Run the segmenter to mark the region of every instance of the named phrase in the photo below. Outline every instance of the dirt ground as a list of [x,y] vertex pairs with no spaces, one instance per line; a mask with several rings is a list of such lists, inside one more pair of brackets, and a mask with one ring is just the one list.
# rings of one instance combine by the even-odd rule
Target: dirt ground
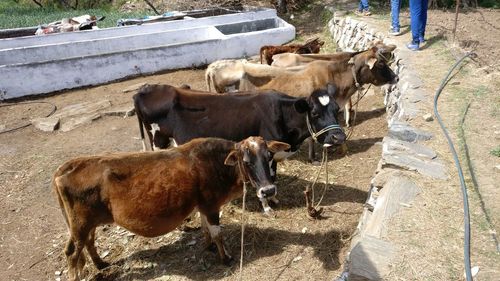
[[[281,202],[274,218],[265,217],[253,192],[247,198],[248,221],[245,233],[245,243],[243,280],[331,280],[340,273],[346,252],[363,207],[370,181],[381,154],[380,141],[387,131],[382,96],[378,93],[372,93],[361,101],[354,134],[348,142],[349,153],[343,157],[331,152],[329,164],[331,183],[322,204],[325,209],[325,219],[316,221],[306,217],[302,189],[313,180],[317,168],[307,163],[306,148],[278,167],[278,195]],[[63,162],[76,156],[115,151],[139,151],[141,147],[136,119],[107,116],[70,132],[43,133],[31,127],[0,135],[0,280],[66,280],[66,263],[62,250],[68,234],[60,211],[49,186],[52,173]],[[486,62],[498,58],[498,44],[487,45],[479,34],[490,34],[498,40],[498,11],[482,11],[482,13],[466,13],[471,23],[463,33],[458,33],[461,41],[476,41],[480,64],[470,63],[461,74],[457,75],[443,95],[443,116],[455,136],[464,105],[471,102],[465,125],[467,142],[486,208],[498,233],[500,213],[498,206],[499,158],[488,153],[500,144],[499,125],[498,72]],[[414,204],[392,223],[398,231],[388,234],[391,239],[401,243],[402,260],[395,264],[391,280],[461,280],[463,271],[461,198],[451,159],[443,139],[438,137],[430,144],[445,160],[450,170],[451,180],[446,182],[422,182],[423,190]],[[157,238],[149,239],[136,236],[116,226],[106,226],[99,230],[97,236],[98,252],[113,265],[101,272],[87,265],[87,280],[234,280],[239,278],[237,264],[227,267],[220,265],[214,253],[202,251],[202,234],[197,230],[186,232],[178,230]],[[178,85],[186,83],[197,89],[205,89],[202,70],[181,70],[163,74],[137,78],[97,87],[66,92],[38,100],[53,103],[58,107],[90,100],[108,99],[117,108],[132,104],[132,93],[122,93],[123,89],[142,82]],[[429,41],[424,50],[415,54],[415,66],[426,83],[426,89],[431,95],[458,53],[440,30],[450,30],[450,13],[432,10],[429,14]],[[471,214],[473,226],[473,264],[480,266],[479,280],[498,280],[500,259],[491,241],[491,227],[487,222],[478,197],[471,188]],[[298,26],[299,41],[318,35],[326,39],[324,4],[334,5],[334,1],[319,1],[286,20]],[[222,225],[227,244],[233,256],[239,257],[241,200],[237,200],[223,208]],[[52,108],[46,104],[0,107],[0,127],[10,128],[34,117],[48,113]],[[388,28],[388,14],[379,13],[370,19],[383,30]],[[439,135],[437,123],[421,123],[422,128]],[[432,112],[430,98],[424,104],[427,112]],[[397,39],[404,41],[410,36],[406,34]],[[327,45],[327,51],[333,51],[334,45]]]

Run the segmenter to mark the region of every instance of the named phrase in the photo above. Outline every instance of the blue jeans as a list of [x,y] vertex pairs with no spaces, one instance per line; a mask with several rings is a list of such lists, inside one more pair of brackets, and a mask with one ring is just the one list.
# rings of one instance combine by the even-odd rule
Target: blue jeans
[[401,0],[391,0],[391,24],[393,29],[400,32],[399,12],[400,14],[401,4]]
[[369,9],[369,7],[368,0],[360,0],[358,10],[361,11],[368,11]]
[[428,0],[410,0],[410,11],[411,23],[412,39],[414,43],[423,42],[424,38],[427,19]]

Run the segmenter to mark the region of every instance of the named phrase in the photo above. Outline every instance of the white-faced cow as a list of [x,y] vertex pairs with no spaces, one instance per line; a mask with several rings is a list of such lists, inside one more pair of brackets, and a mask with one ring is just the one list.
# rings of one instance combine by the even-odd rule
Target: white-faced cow
[[270,175],[269,162],[272,154],[289,149],[289,144],[272,141],[266,142],[260,137],[250,137],[238,143],[226,140],[210,138],[206,139],[197,139],[176,148],[155,152],[127,153],[80,157],[69,161],[59,167],[53,177],[52,184],[70,233],[69,239],[64,250],[68,263],[70,281],[78,280],[85,261],[82,250],[86,249],[96,267],[101,269],[109,265],[99,257],[94,244],[96,227],[104,224],[115,223],[141,236],[153,237],[165,234],[179,226],[188,215],[196,209],[200,212],[202,227],[206,235],[208,245],[215,242],[221,259],[226,265],[232,258],[224,247],[219,222],[219,213],[221,206],[242,194],[244,182],[249,182],[257,188],[257,196],[264,197],[274,196],[276,188]]

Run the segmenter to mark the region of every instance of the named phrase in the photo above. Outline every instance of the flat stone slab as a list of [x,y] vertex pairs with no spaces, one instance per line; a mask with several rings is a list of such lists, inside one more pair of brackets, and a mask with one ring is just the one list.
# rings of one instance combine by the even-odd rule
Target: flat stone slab
[[[99,101],[85,102],[67,106],[58,111],[50,117],[33,119],[31,122],[37,129],[44,131],[53,131],[59,129],[64,132],[66,132],[85,124],[90,123],[91,121],[101,117],[101,111],[112,106],[110,100],[101,100]],[[131,108],[126,108],[128,109],[123,111],[122,116],[125,116]]]
[[388,136],[397,139],[404,141],[411,142],[416,142],[422,140],[428,140],[433,137],[432,133],[423,131],[415,128],[404,122],[394,121],[389,128]]
[[95,112],[95,113],[88,114],[76,117],[71,118],[63,123],[62,124],[60,130],[64,132],[70,131],[74,129],[83,125],[91,123],[92,121],[97,119],[101,117],[100,113]]
[[132,116],[135,114],[135,110],[133,106],[127,106],[129,107],[112,108],[108,110],[103,111],[102,114],[102,115],[107,116],[116,116],[125,117]]
[[63,108],[51,116],[52,117],[64,118],[78,115],[94,113],[96,111],[111,107],[111,102],[108,100],[99,100],[101,101],[90,102],[86,102],[70,105]]
[[142,83],[138,83],[130,86],[122,90],[123,93],[126,93],[136,91],[141,87],[147,83],[144,82]]
[[383,142],[382,140],[383,146],[383,154],[392,154],[407,153],[419,157],[431,160],[436,158],[437,154],[431,149],[427,147],[420,144],[407,142],[389,137],[384,137]]
[[47,118],[38,118],[31,120],[32,125],[36,128],[42,131],[49,132],[57,130],[59,128],[60,120],[58,117],[49,117]]
[[382,168],[387,167],[397,167],[408,170],[412,171],[416,171],[426,176],[438,179],[448,179],[448,175],[446,173],[446,169],[445,165],[435,160],[424,160],[414,155],[412,155],[402,152],[404,153],[391,154],[387,154],[383,155],[382,162]]
[[389,219],[392,217],[401,209],[402,205],[409,205],[420,191],[419,187],[415,183],[405,176],[393,176],[386,182],[380,191],[372,214],[364,229],[364,234],[366,234],[378,238],[382,238],[387,235]]
[[384,279],[390,271],[391,260],[395,257],[396,250],[392,243],[367,235],[366,235],[354,246],[350,253],[349,276],[349,281],[358,280],[386,280]]

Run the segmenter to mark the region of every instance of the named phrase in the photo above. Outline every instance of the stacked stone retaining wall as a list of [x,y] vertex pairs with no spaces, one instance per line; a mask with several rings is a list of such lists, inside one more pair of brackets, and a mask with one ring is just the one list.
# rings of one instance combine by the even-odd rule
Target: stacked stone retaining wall
[[[382,141],[382,156],[377,169],[371,183],[370,191],[362,214],[351,244],[351,248],[345,263],[345,271],[338,280],[385,280],[391,269],[391,265],[397,260],[399,247],[387,239],[387,234],[390,227],[390,218],[397,214],[403,206],[408,206],[421,190],[417,183],[420,176],[445,180],[448,176],[444,165],[433,150],[426,146],[426,142],[433,138],[432,134],[412,126],[413,120],[420,118],[425,114],[419,106],[419,102],[429,96],[423,89],[423,82],[415,71],[408,64],[409,51],[403,46],[398,46],[394,53],[393,69],[400,79],[397,84],[381,87],[385,94],[384,104],[387,112],[388,134]],[[339,13],[334,13],[334,17],[328,22],[328,27],[333,39],[342,51],[357,51],[367,49],[373,41],[380,40],[387,44],[396,44],[367,23],[348,17]]]

